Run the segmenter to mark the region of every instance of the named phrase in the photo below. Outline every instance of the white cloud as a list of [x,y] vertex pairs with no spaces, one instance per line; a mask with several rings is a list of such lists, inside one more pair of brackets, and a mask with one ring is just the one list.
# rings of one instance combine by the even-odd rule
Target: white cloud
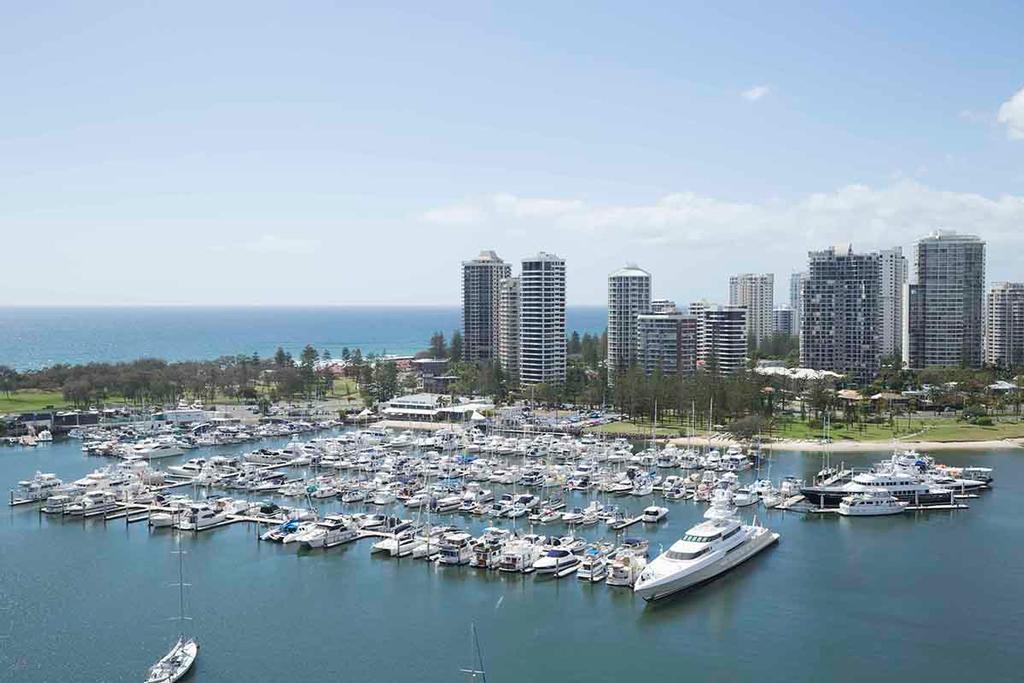
[[743,98],[752,102],[759,100],[770,94],[771,90],[768,85],[756,85],[740,93]]
[[513,259],[540,248],[566,256],[576,288],[571,294],[575,300],[601,301],[605,274],[625,260],[636,260],[657,274],[661,296],[678,296],[680,292],[722,298],[728,273],[752,269],[783,273],[805,266],[807,251],[850,241],[858,251],[910,245],[920,237],[940,227],[979,235],[989,243],[989,274],[992,279],[1024,279],[1024,272],[1014,255],[1024,251],[1024,196],[989,197],[978,194],[937,190],[914,180],[901,180],[882,188],[856,184],[787,201],[735,202],[689,192],[672,193],[647,204],[601,204],[574,199],[526,198],[508,194],[486,196],[465,204],[466,211],[493,237],[492,243]]
[[313,253],[318,245],[317,241],[305,239],[285,237],[269,234],[265,234],[256,239],[245,243],[243,247],[248,251],[256,253],[301,255]]
[[1000,106],[997,115],[997,121],[1007,127],[1007,134],[1010,139],[1019,140],[1024,139],[1024,88],[1021,88],[1007,101]]
[[420,217],[427,222],[438,225],[449,226],[463,226],[476,224],[482,216],[478,210],[473,206],[468,204],[463,204],[436,208],[423,212]]

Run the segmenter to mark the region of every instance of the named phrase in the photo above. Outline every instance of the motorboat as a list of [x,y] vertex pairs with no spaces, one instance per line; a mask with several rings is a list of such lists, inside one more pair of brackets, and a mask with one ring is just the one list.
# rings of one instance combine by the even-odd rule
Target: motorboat
[[533,539],[521,538],[508,541],[503,548],[499,566],[500,572],[519,572],[532,571],[533,565],[541,555],[541,547],[533,542]]
[[627,547],[616,550],[607,567],[607,575],[604,583],[610,586],[632,586],[644,568],[647,563],[645,556],[638,551]]
[[665,519],[669,512],[668,507],[650,506],[645,508],[642,514],[642,521],[645,523],[657,523]]
[[878,516],[900,514],[908,507],[909,503],[898,499],[885,489],[853,494],[842,499],[838,507],[838,514],[845,516]]
[[129,446],[124,457],[131,458],[155,459],[178,456],[184,454],[184,449],[174,441],[169,439],[147,439]]
[[577,574],[577,580],[593,583],[597,583],[606,580],[607,574],[608,560],[604,555],[595,549],[589,549],[582,556]]
[[464,532],[444,534],[441,540],[438,561],[439,565],[468,565],[474,556],[474,549],[472,543],[472,536]]
[[191,458],[184,463],[177,465],[170,465],[165,468],[168,473],[184,477],[196,477],[202,472],[207,462],[205,458]]
[[37,471],[31,480],[18,481],[18,487],[13,493],[14,500],[35,501],[44,500],[61,488],[63,484],[62,480],[52,473],[43,473]]
[[106,490],[96,490],[85,493],[81,497],[65,506],[65,514],[76,516],[81,516],[88,517],[112,511],[116,506],[116,496],[113,492]]
[[564,548],[550,548],[540,557],[532,565],[537,574],[560,574],[569,569],[577,567],[580,563],[580,558],[569,550]]
[[67,506],[73,500],[70,495],[62,494],[47,497],[45,502],[41,509],[44,514],[63,514]]
[[177,528],[184,530],[198,531],[215,526],[223,522],[227,519],[227,514],[222,510],[204,503],[196,503],[185,508],[177,523]]
[[686,534],[667,550],[646,566],[634,584],[634,591],[644,599],[649,601],[659,599],[711,580],[750,558],[779,540],[779,534],[755,524],[744,526],[737,517],[715,517],[701,522],[688,530]]
[[748,487],[740,487],[733,491],[733,504],[737,507],[744,507],[758,503],[759,495],[753,491]]
[[348,520],[339,515],[329,515],[321,521],[317,522],[307,531],[299,536],[298,541],[307,548],[328,548],[355,540],[359,537],[359,530],[351,525]]

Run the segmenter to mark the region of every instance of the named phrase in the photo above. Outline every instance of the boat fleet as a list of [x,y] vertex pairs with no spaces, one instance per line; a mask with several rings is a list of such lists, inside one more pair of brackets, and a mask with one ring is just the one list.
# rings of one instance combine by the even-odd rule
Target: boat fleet
[[[949,468],[912,451],[899,452],[865,472],[821,472],[828,479],[807,484],[790,476],[776,482],[760,476],[761,452],[733,447],[724,451],[650,447],[637,451],[624,439],[602,440],[546,434],[524,437],[488,436],[477,431],[443,430],[427,435],[366,428],[290,443],[281,448],[260,448],[240,456],[194,457],[159,470],[138,451],[172,444],[172,434],[148,435],[131,442],[132,454],[110,453],[123,459],[66,484],[54,474],[39,472],[12,492],[12,503],[42,502],[42,513],[90,517],[136,505],[147,509],[150,527],[197,532],[244,520],[265,524],[260,540],[308,550],[327,549],[373,536],[370,555],[431,561],[439,567],[469,566],[480,570],[561,578],[574,575],[581,581],[631,588],[645,600],[657,600],[704,583],[741,564],[777,542],[780,534],[756,522],[757,509],[785,506],[802,497],[808,504],[835,508],[844,517],[889,515],[992,485],[990,468]],[[707,503],[705,518],[652,559],[648,540],[626,531],[635,525],[651,528],[666,522],[676,501]],[[475,517],[488,522],[477,535],[453,520]],[[584,539],[587,531],[614,535],[614,541]],[[342,512],[321,514],[320,506],[339,503]],[[629,498],[645,502],[641,512],[630,512]],[[193,496],[171,493],[179,486],[193,486]],[[740,474],[757,467],[752,480],[741,484]],[[302,499],[297,505],[280,505],[281,498]],[[252,501],[253,494],[277,501]]]

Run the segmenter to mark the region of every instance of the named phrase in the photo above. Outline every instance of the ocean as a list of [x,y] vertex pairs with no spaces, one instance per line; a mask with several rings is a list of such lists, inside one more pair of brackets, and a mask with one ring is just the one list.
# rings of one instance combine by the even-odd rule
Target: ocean
[[[257,353],[266,358],[280,346],[295,355],[308,343],[339,358],[343,348],[361,349],[363,353],[411,354],[427,347],[432,333],[442,330],[448,338],[461,324],[461,308],[455,307],[118,307],[94,308],[0,308],[0,363],[22,371],[62,363],[113,362],[155,357],[170,360],[207,360],[226,355]],[[606,308],[578,306],[567,308],[567,331],[599,333],[606,328]]]
[[[670,681],[859,682],[867,680],[1004,682],[1021,680],[1020,634],[1024,631],[1024,509],[1024,462],[1017,452],[942,452],[942,462],[994,466],[997,484],[964,510],[854,519],[757,509],[758,520],[781,533],[780,543],[708,585],[649,606],[626,589],[584,584],[572,577],[556,580],[370,556],[370,539],[329,550],[308,551],[259,541],[246,523],[182,537],[190,630],[203,644],[191,681],[419,681],[433,683],[469,680],[458,671],[473,666],[469,629],[475,623],[488,681]],[[178,591],[174,533],[116,520],[49,517],[26,505],[0,514],[0,680],[21,683],[55,681],[137,681],[174,640]],[[43,470],[69,481],[111,461],[82,454],[78,440],[37,447],[0,447],[0,490]],[[658,502],[671,510],[665,523],[633,527],[629,533],[649,537],[654,554],[667,547],[702,517],[704,506],[689,502]],[[784,451],[772,464],[772,479],[791,474],[806,478],[821,467],[821,456]],[[283,440],[196,450],[183,457],[203,457],[285,445]],[[450,515],[450,522],[478,532],[496,520]],[[888,455],[880,452],[843,456],[861,467]],[[629,497],[610,500],[635,512],[651,501]],[[579,531],[586,538],[612,537],[603,525]],[[587,494],[569,493],[568,507],[586,504]],[[343,509],[338,501],[321,504],[325,514]],[[563,526],[538,529],[540,533],[568,533]]]

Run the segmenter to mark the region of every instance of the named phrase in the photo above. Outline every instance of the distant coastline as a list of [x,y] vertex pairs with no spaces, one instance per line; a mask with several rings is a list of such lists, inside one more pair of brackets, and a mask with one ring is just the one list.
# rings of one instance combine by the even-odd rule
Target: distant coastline
[[[129,361],[145,357],[174,361],[209,360],[226,355],[271,355],[279,346],[294,354],[308,343],[339,356],[343,348],[360,349],[365,353],[408,355],[425,348],[433,331],[441,331],[448,335],[462,326],[460,306],[402,305],[369,306],[346,305],[336,306],[234,306],[0,307],[0,364],[22,371],[63,363],[74,364]],[[570,306],[567,310],[567,331],[602,332],[607,322],[604,306]]]

